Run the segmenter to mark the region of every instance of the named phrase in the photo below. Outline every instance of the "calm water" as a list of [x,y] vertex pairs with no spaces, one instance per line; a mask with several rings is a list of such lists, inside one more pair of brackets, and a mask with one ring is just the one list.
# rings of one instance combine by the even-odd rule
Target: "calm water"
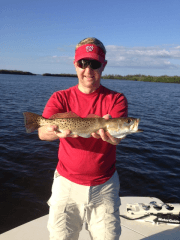
[[[51,193],[52,178],[57,162],[58,141],[54,142],[43,142],[38,139],[37,132],[30,134],[25,133],[24,122],[22,112],[29,111],[41,114],[46,103],[53,92],[61,89],[65,89],[77,83],[77,78],[63,78],[35,76],[0,75],[0,182],[0,233],[4,232],[19,225],[48,213],[48,208],[46,203]],[[180,84],[151,83],[115,80],[102,80],[102,84],[112,89],[125,94],[129,103],[129,116],[141,118],[140,128],[144,129],[144,133],[135,134],[131,136],[126,137],[117,148],[117,168],[121,183],[121,187],[120,196],[152,196],[157,197],[166,202],[180,202]]]

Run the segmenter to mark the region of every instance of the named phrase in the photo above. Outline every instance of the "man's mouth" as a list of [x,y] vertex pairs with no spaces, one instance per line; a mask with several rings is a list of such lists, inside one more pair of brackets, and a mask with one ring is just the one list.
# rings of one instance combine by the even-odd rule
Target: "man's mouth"
[[85,76],[88,80],[92,80],[94,77],[95,76]]

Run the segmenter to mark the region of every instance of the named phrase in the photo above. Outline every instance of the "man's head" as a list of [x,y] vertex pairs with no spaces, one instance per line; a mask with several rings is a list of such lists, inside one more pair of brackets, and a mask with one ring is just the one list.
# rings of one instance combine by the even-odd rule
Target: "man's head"
[[102,63],[104,63],[105,60],[106,50],[102,42],[96,38],[87,38],[81,41],[76,45],[75,52],[75,61],[79,61],[78,60],[87,58],[97,60],[101,62]]
[[91,92],[98,88],[100,84],[100,80],[102,72],[106,66],[107,62],[105,59],[106,50],[102,42],[95,38],[86,38],[78,43],[76,46],[75,53],[75,58],[74,63],[78,77],[79,81],[79,89],[83,91],[84,90],[86,90],[82,88],[89,88],[90,92]]

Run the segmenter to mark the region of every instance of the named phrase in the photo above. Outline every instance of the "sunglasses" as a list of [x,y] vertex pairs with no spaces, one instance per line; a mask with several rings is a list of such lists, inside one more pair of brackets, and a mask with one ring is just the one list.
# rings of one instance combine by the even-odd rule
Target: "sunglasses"
[[90,68],[96,70],[94,69],[99,69],[102,65],[99,61],[95,60],[90,60],[82,59],[78,61],[77,62],[77,66],[83,69],[87,68],[89,65]]

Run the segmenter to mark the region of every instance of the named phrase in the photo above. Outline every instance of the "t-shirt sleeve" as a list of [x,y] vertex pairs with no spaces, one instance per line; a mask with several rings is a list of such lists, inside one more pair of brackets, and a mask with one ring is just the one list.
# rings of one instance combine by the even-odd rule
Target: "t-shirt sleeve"
[[126,97],[122,94],[118,94],[115,101],[114,102],[109,113],[112,117],[112,118],[127,117],[128,115],[128,103]]
[[44,109],[42,116],[45,118],[49,118],[53,115],[57,113],[59,113],[64,112],[63,103],[63,101],[60,95],[55,92],[50,98],[47,103]]

